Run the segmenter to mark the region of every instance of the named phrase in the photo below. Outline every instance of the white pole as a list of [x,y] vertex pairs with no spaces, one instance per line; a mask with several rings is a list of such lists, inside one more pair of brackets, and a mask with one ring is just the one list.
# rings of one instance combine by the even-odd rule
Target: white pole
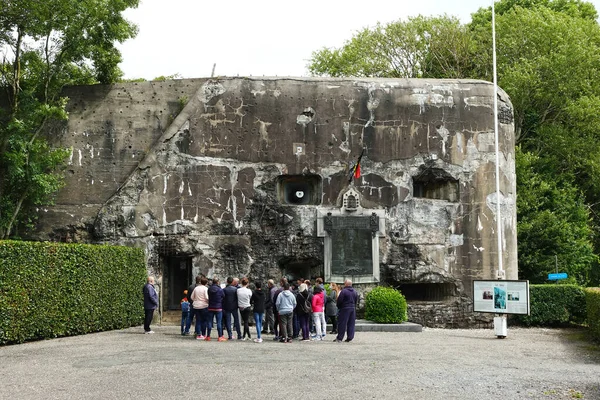
[[498,255],[498,278],[502,278],[504,275],[503,265],[502,228],[500,188],[500,171],[499,164],[500,160],[499,149],[498,108],[498,97],[497,74],[496,47],[495,16],[495,11],[494,0],[492,0],[492,26],[493,48],[493,62],[494,110],[494,123],[495,145],[495,153],[496,161],[495,170],[496,188],[497,206],[496,215],[497,225]]
[[[500,171],[499,164],[500,160],[499,151],[498,112],[498,97],[496,51],[495,13],[495,9],[494,0],[492,0],[492,26],[493,48],[493,82],[494,90],[493,94],[494,100],[494,121],[495,149],[496,163],[495,168],[496,190],[497,206],[496,210],[497,230],[497,242],[498,262],[497,279],[504,279],[505,275],[503,267],[502,234],[501,202],[500,191]],[[497,337],[503,340],[507,335],[507,320],[505,314],[500,314],[494,318],[494,330]]]

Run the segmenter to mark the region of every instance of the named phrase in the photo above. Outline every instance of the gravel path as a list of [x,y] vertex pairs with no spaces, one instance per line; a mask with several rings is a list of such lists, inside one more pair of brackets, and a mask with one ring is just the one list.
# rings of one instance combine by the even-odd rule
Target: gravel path
[[243,342],[200,342],[189,336],[181,337],[177,326],[155,327],[156,335],[145,335],[137,328],[0,347],[0,399],[117,399],[132,398],[155,399],[268,399],[273,398],[350,399],[600,399],[600,353],[598,348],[578,339],[578,331],[562,330],[509,328],[507,338],[499,341],[490,330],[455,330],[425,329],[420,333],[381,333],[359,332],[352,343],[333,343],[332,337],[322,342],[275,343],[268,334],[263,343]]

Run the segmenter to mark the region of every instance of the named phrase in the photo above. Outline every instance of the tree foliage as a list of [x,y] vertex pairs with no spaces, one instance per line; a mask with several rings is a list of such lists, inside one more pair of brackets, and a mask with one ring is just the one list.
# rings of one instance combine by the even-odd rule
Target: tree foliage
[[359,32],[339,49],[331,49],[325,48],[314,52],[308,68],[312,74],[336,77],[347,76],[408,78],[455,78],[462,77],[470,67],[471,62],[469,58],[471,43],[467,28],[455,17],[443,16],[430,18],[420,16],[406,20],[394,22],[384,25],[379,24],[374,28],[366,28]]
[[0,107],[0,238],[6,238],[13,232],[16,226],[28,223],[33,213],[25,213],[30,207],[50,203],[53,195],[62,184],[60,167],[68,153],[66,149],[51,149],[42,133],[51,132],[53,123],[67,119],[65,108],[67,99],[59,97],[64,85],[76,84],[109,83],[118,80],[122,74],[118,66],[121,56],[114,44],[135,36],[137,28],[123,18],[122,13],[126,8],[137,7],[139,0],[4,0],[0,5]]
[[[600,26],[597,21],[598,14],[592,3],[578,0],[502,0],[495,3],[497,44],[498,84],[509,94],[514,108],[517,153],[519,270],[522,278],[543,282],[547,273],[553,271],[555,254],[564,268],[582,284],[600,282],[600,274],[597,267],[600,247],[600,114]],[[491,6],[474,12],[471,23],[462,24],[453,17],[419,17],[363,29],[338,49],[322,49],[314,52],[308,68],[315,75],[342,76],[348,75],[408,78],[466,78],[492,80],[492,45]]]

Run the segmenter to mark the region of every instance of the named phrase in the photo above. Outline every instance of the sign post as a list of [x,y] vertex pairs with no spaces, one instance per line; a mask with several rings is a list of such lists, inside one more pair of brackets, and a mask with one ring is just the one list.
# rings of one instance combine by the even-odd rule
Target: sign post
[[506,314],[521,314],[530,315],[529,286],[529,281],[525,280],[473,280],[473,312],[493,313],[497,315],[494,318],[494,330],[497,337],[502,338],[506,337]]
[[567,273],[551,273],[549,274],[548,275],[548,280],[556,280],[556,281],[569,278]]

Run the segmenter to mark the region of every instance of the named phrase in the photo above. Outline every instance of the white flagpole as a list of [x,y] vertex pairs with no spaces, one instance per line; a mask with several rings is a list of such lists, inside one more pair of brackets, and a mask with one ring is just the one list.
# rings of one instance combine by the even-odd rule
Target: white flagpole
[[492,27],[493,49],[493,66],[494,106],[494,123],[495,145],[495,153],[496,161],[495,170],[496,190],[497,206],[496,215],[497,225],[498,255],[498,278],[500,279],[504,277],[503,262],[502,229],[500,186],[500,171],[499,164],[500,160],[499,151],[499,140],[498,117],[498,97],[497,74],[496,45],[495,18],[495,9],[494,0],[492,0]]
[[[495,167],[496,195],[497,206],[496,210],[497,230],[497,242],[498,262],[497,279],[505,279],[505,273],[503,267],[502,227],[500,186],[500,171],[499,164],[500,160],[499,149],[498,109],[497,63],[496,60],[496,42],[495,19],[495,9],[494,0],[492,0],[492,27],[493,49],[493,82],[494,90],[493,92],[494,100],[493,104],[494,108],[494,121],[495,151],[496,163]],[[506,337],[507,333],[507,320],[505,314],[498,314],[494,319],[494,330],[497,337],[501,339]]]

